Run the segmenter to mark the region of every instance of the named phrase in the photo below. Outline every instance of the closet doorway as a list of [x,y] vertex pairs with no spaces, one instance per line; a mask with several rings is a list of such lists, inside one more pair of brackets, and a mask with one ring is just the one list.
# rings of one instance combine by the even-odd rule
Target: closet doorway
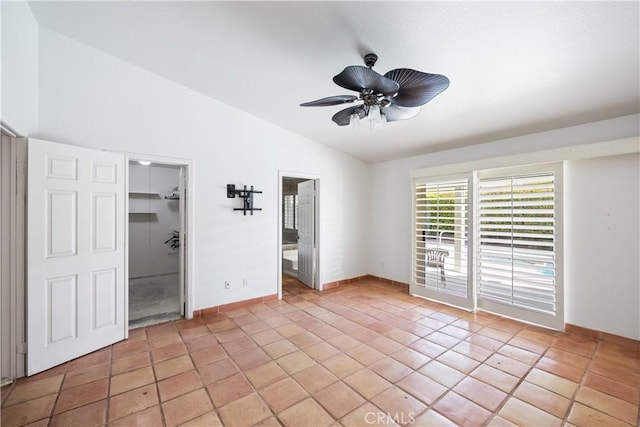
[[187,165],[169,164],[154,161],[130,159],[128,167],[128,200],[129,206],[128,213],[128,267],[129,285],[128,300],[130,329],[177,319],[185,316],[186,252],[185,248],[186,226],[186,185]]

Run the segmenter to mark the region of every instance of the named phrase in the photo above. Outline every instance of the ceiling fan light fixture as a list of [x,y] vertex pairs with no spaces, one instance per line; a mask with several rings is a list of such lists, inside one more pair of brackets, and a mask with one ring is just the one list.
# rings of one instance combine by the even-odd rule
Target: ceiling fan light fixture
[[348,125],[350,129],[359,129],[360,127],[360,118],[359,113],[355,112],[350,115],[349,121],[349,125]]
[[371,130],[380,129],[385,129],[387,121],[386,116],[382,113],[379,105],[376,104],[369,107],[369,109],[367,117],[370,123]]
[[368,118],[372,130],[385,127],[386,123],[408,119],[416,116],[420,111],[420,107],[448,88],[449,80],[446,76],[428,73],[406,68],[393,69],[382,76],[372,69],[377,59],[376,54],[368,54],[364,56],[365,66],[349,66],[333,78],[334,83],[344,88],[358,92],[360,96],[350,95],[342,95],[332,96],[300,104],[302,106],[330,106],[348,103],[361,102],[361,104],[341,110],[333,115],[332,120],[339,126],[349,126],[349,128],[357,128],[360,120]]
[[369,111],[367,117],[372,123],[376,123],[380,121],[381,120],[380,107],[377,105],[373,105],[369,107]]

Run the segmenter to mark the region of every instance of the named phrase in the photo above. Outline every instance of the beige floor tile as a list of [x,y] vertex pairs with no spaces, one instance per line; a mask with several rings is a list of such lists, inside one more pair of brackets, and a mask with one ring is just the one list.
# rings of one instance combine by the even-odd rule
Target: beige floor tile
[[336,382],[315,394],[314,398],[337,420],[364,403],[366,402],[361,396],[348,386],[342,382]]
[[397,382],[397,386],[421,401],[427,405],[430,405],[437,399],[447,391],[447,388],[441,385],[428,377],[417,372],[413,372]]
[[260,391],[260,394],[264,400],[268,403],[270,407],[275,413],[279,412],[296,403],[308,397],[307,393],[296,381],[289,377],[272,384],[266,387]]
[[354,360],[348,356],[344,354],[339,354],[321,362],[324,366],[339,378],[343,378],[357,371],[363,367],[362,365]]
[[108,422],[110,427],[128,427],[137,426],[141,427],[150,426],[157,426],[162,425],[163,422],[160,407],[161,406],[157,405],[121,418],[117,420]]
[[310,332],[306,331],[299,334],[291,336],[288,338],[293,344],[302,349],[309,346],[318,343],[322,340]]
[[585,370],[586,369],[577,367],[546,357],[543,357],[536,363],[535,367],[537,368],[577,383],[580,382]]
[[576,401],[597,410],[611,415],[621,420],[630,424],[635,424],[638,420],[638,406],[617,398],[587,387],[580,387],[575,397]]
[[446,352],[439,356],[436,360],[437,360],[457,370],[467,374],[473,370],[481,364],[475,360],[460,354],[451,350]]
[[499,390],[483,382],[468,376],[460,382],[453,390],[457,393],[493,412],[498,408],[507,396],[505,392]]
[[344,352],[345,352],[353,348],[362,344],[361,342],[346,334],[341,334],[328,339],[327,342],[336,348]]
[[155,384],[152,384],[114,396],[109,399],[109,420],[115,420],[135,413],[156,405],[159,403],[157,392],[157,388]]
[[573,403],[569,416],[568,416],[567,421],[572,424],[579,427],[605,426],[610,427],[627,427],[630,425],[610,415],[603,413],[597,410],[581,404],[579,403]]
[[299,350],[282,357],[276,360],[277,363],[291,375],[317,363],[312,359],[305,353]]
[[409,348],[403,347],[397,351],[389,355],[389,356],[405,365],[414,370],[416,370],[427,363],[432,359],[429,357]]
[[[341,424],[346,427],[380,426],[396,426],[400,425],[394,421],[393,416],[391,416],[370,403],[367,402],[348,414],[340,420]],[[425,425],[436,425],[434,424],[429,424],[425,423],[423,424],[415,424],[416,426]]]
[[365,344],[363,344],[354,348],[353,348],[346,352],[349,356],[363,365],[368,366],[373,363],[385,357],[385,354],[382,353]]
[[225,358],[216,362],[200,367],[197,370],[204,385],[208,385],[220,380],[228,377],[239,371],[236,366],[229,358]]
[[194,369],[193,364],[189,356],[185,355],[161,362],[154,365],[154,369],[155,373],[157,379],[160,380]]
[[475,378],[501,390],[506,393],[510,393],[520,381],[520,378],[509,374],[493,367],[482,364],[471,373],[471,377]]
[[451,388],[465,377],[465,374],[436,360],[433,360],[418,370],[419,372],[441,384],[449,388]]
[[176,426],[200,416],[209,411],[213,410],[213,406],[205,389],[200,389],[162,403],[162,408],[167,426]]
[[3,407],[0,415],[1,425],[6,426],[22,426],[50,416],[55,402],[56,396],[55,394],[51,394],[45,396],[30,400],[25,401],[14,405]]
[[274,362],[269,362],[252,369],[251,369],[246,372],[247,377],[256,389],[260,389],[287,376],[287,374],[279,365]]
[[215,411],[210,411],[183,424],[181,424],[181,427],[204,427],[202,426],[211,427],[223,427],[222,422],[218,416]]
[[252,393],[254,389],[241,373],[239,373],[227,378],[219,381],[207,387],[210,396],[215,406],[220,407],[240,398]]
[[100,426],[106,424],[107,406],[107,399],[103,399],[103,400],[68,411],[60,413],[52,417],[50,425],[52,427],[83,426],[89,427],[96,426]]
[[264,346],[273,342],[283,339],[282,335],[278,334],[275,330],[270,329],[250,336],[259,346]]
[[518,399],[511,397],[505,404],[499,413],[500,416],[512,422],[517,425],[538,426],[548,426],[550,427],[562,425],[562,420],[546,412]]
[[7,406],[12,405],[43,396],[59,392],[63,379],[64,375],[58,375],[32,382],[20,381],[16,384],[10,394],[4,402],[2,406]]
[[435,411],[431,409],[429,409],[421,415],[416,418],[414,423],[411,423],[411,425],[420,426],[427,426],[450,427],[456,427],[457,424]]
[[153,370],[150,365],[136,370],[116,375],[112,377],[109,392],[111,396],[112,396],[149,384],[154,383],[155,381]]
[[513,396],[521,400],[547,412],[559,418],[564,418],[571,403],[572,402],[568,399],[538,386],[532,384],[525,381],[521,383],[513,394]]
[[253,425],[271,416],[272,414],[267,405],[259,396],[256,392],[234,401],[220,408],[219,413],[224,425],[233,426],[242,426]]
[[636,387],[632,387],[593,373],[587,373],[584,381],[584,385],[591,388],[624,400],[628,402],[636,405],[640,403],[640,388]]
[[302,349],[303,351],[315,360],[320,362],[338,354],[340,351],[328,343],[323,341],[308,346]]
[[160,399],[162,402],[170,400],[176,397],[201,388],[203,385],[199,375],[195,369],[187,372],[180,374],[158,382],[158,388]]
[[106,398],[108,393],[109,383],[109,379],[104,379],[69,389],[63,390],[58,397],[55,408],[55,413],[59,413],[97,401]]
[[526,381],[568,398],[572,398],[578,386],[579,385],[575,383],[560,377],[534,368],[526,377]]
[[203,366],[223,359],[227,357],[227,355],[223,347],[216,344],[209,347],[193,352],[189,354],[194,365],[197,367]]
[[[372,399],[371,402],[388,414],[394,418],[394,420],[408,420],[417,418],[420,414],[426,410],[427,406],[401,389],[396,387],[392,387],[384,391]],[[401,422],[401,424],[406,424],[406,422]]]
[[278,417],[285,427],[313,426],[320,427],[331,425],[335,420],[314,400],[309,398],[293,406],[278,414]]
[[298,347],[286,339],[282,339],[271,343],[264,346],[262,348],[271,358],[276,359],[290,353],[297,351]]
[[492,413],[487,410],[454,392],[450,391],[433,406],[436,411],[450,420],[459,425],[466,426],[477,426],[481,425],[488,420]]
[[111,371],[111,375],[115,375],[151,365],[151,358],[149,352],[139,352],[128,356],[123,357],[119,359],[114,359],[112,362]]
[[256,344],[251,338],[247,336],[243,336],[243,337],[230,341],[223,343],[222,345],[227,353],[231,355],[240,353],[256,348]]
[[272,360],[261,348],[256,348],[242,353],[231,355],[231,357],[241,370],[247,370],[258,366],[264,363],[268,362]]
[[378,361],[369,366],[370,370],[371,369],[389,381],[394,383],[400,380],[413,371],[405,365],[389,357],[385,357],[385,358]]
[[186,354],[187,354],[187,349],[181,340],[180,342],[173,343],[159,348],[152,349],[151,354],[154,363],[158,363],[162,361],[166,360]]
[[393,384],[375,373],[375,372],[369,369],[365,368],[350,375],[344,378],[344,382],[367,399],[371,399],[380,393],[393,385]]
[[315,393],[320,390],[337,381],[338,381],[338,377],[322,366],[316,364],[302,370],[293,375],[293,378],[300,384],[310,393]]

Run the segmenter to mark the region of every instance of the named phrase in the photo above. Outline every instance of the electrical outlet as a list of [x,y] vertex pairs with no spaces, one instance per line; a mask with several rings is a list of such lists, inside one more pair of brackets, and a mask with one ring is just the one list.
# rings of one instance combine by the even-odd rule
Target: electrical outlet
[[242,284],[243,282],[243,287],[246,287],[248,283],[248,279],[244,278],[243,279],[243,280]]
[[230,289],[230,283],[229,281],[225,281],[225,289]]

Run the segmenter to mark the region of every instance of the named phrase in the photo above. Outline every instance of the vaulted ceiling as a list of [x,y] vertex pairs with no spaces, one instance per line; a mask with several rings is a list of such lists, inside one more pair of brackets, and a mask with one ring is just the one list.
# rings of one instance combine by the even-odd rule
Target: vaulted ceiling
[[[267,2],[46,2],[29,2],[39,24],[258,117],[369,162],[373,162],[468,145],[640,112],[639,90],[640,68],[639,2],[627,2]],[[362,56],[371,51],[380,57],[374,69],[382,74],[391,69],[405,67],[448,76],[451,87],[424,106],[417,118],[390,123],[384,131],[372,131],[365,127],[355,130],[337,126],[330,117],[345,106],[305,108],[298,104],[331,95],[355,94],[332,83],[332,77],[349,65],[363,65]]]

